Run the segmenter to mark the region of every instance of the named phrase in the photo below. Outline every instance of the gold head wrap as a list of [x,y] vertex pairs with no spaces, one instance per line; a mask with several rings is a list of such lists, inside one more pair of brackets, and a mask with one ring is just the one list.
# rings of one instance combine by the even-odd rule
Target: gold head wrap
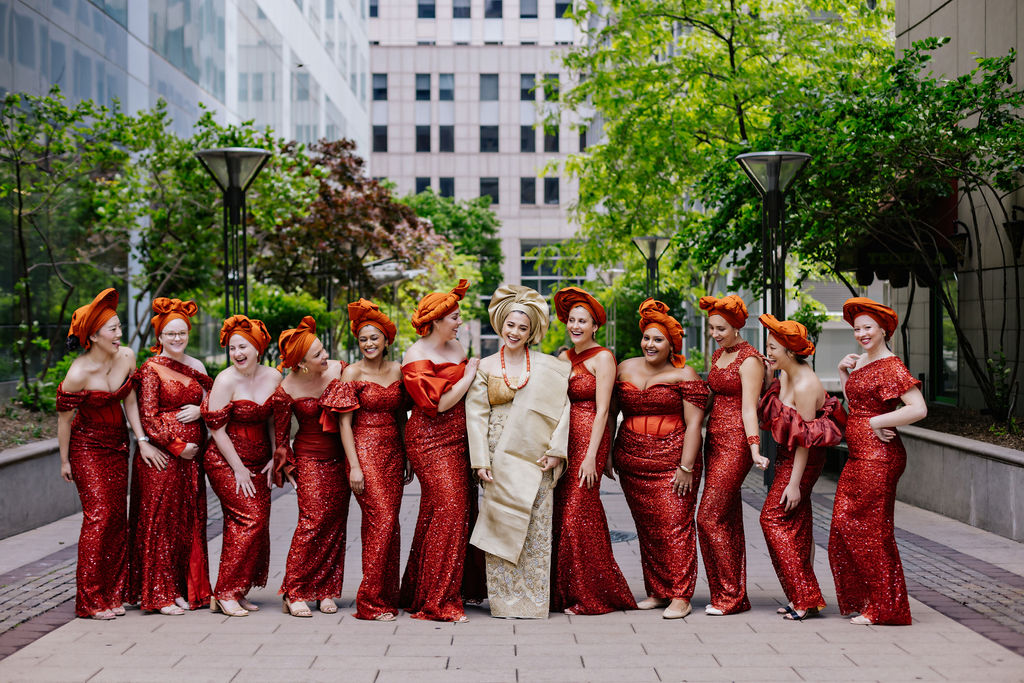
[[494,330],[499,333],[509,314],[516,311],[524,313],[530,319],[530,335],[526,345],[532,345],[538,343],[546,334],[550,321],[549,307],[545,299],[536,291],[525,286],[505,284],[501,286],[494,292],[488,310],[490,321]]

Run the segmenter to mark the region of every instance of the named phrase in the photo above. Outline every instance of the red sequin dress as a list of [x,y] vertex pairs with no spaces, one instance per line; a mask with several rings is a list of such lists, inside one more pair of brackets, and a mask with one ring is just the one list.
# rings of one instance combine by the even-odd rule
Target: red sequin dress
[[470,521],[470,494],[471,490],[464,402],[460,402],[447,411],[438,414],[438,404],[443,394],[462,378],[467,362],[435,364],[427,359],[406,364],[402,368],[404,385],[414,404],[405,432],[406,451],[421,487],[420,509],[401,588],[400,603],[414,618],[456,622],[465,615],[460,594],[466,561]]
[[[212,378],[166,356],[154,356],[147,360],[136,374],[139,410],[142,424],[151,444],[170,456],[164,470],[147,466],[137,452],[133,463],[130,520],[129,602],[139,602],[142,609],[157,610],[172,604],[177,597],[184,597],[193,609],[209,604],[211,592],[206,535],[207,504],[204,472],[200,460],[206,436],[202,420],[180,423],[175,415],[186,405],[200,405],[204,395],[212,386]],[[178,457],[189,442],[199,446],[199,452],[191,460]]]
[[720,348],[714,352],[707,382],[713,395],[713,404],[706,427],[705,458],[706,478],[697,516],[698,536],[710,590],[710,604],[726,614],[750,610],[750,605],[746,592],[745,541],[742,516],[741,486],[753,464],[742,418],[742,384],[739,370],[743,361],[750,357],[759,357],[758,353],[748,342],[741,342],[735,359],[725,368],[716,367],[724,349]]
[[[272,397],[277,448],[275,454],[275,469],[291,473],[297,484],[298,519],[287,557],[285,575],[279,592],[291,602],[320,600],[340,597],[342,590],[347,523],[350,498],[350,487],[336,421],[328,410],[322,408],[321,401],[330,396],[340,381],[332,380],[320,397],[294,398],[279,385]],[[293,442],[289,443],[293,413],[298,423],[298,429]]]
[[134,388],[130,376],[115,392],[97,391],[65,392],[60,384],[57,389],[56,408],[59,412],[77,411],[71,425],[69,456],[72,475],[83,507],[83,521],[79,540],[76,576],[77,589],[75,611],[77,616],[87,617],[99,612],[122,606],[126,599],[127,577],[127,546],[128,434],[121,403]]
[[383,614],[398,615],[399,599],[400,530],[399,517],[404,485],[405,451],[399,426],[399,415],[405,411],[408,399],[401,380],[387,386],[368,381],[334,382],[321,400],[321,405],[337,412],[354,412],[352,423],[353,438],[364,480],[364,492],[355,497],[361,509],[362,565],[363,577],[357,593],[355,618],[372,619]]
[[[786,596],[795,610],[821,609],[826,605],[813,569],[813,523],[810,495],[824,464],[826,447],[838,444],[842,439],[846,415],[839,400],[830,395],[812,420],[806,422],[795,408],[785,405],[779,397],[780,383],[776,380],[759,402],[760,427],[771,432],[777,446],[774,478],[761,512],[760,521],[772,561]],[[779,502],[792,474],[795,452],[798,447],[808,448],[808,458],[799,484],[800,503],[788,513]]]
[[894,411],[900,404],[900,396],[921,384],[909,372],[897,356],[889,356],[870,363],[850,373],[845,389],[850,411],[846,432],[849,455],[841,474],[836,491],[829,544],[829,559],[835,583],[840,612],[844,614],[858,612],[875,624],[905,625],[912,623],[903,569],[894,534],[894,508],[897,483],[906,466],[906,452],[898,434],[889,442],[883,442],[876,437],[869,424],[870,417]]
[[265,474],[260,472],[271,458],[271,447],[268,429],[273,409],[272,397],[262,404],[247,400],[232,401],[219,410],[210,411],[208,395],[203,404],[203,416],[211,431],[224,427],[240,459],[252,474],[255,496],[250,497],[236,491],[235,477],[231,467],[220,452],[214,438],[210,438],[204,456],[204,465],[212,487],[221,502],[224,517],[222,551],[214,595],[219,600],[235,600],[246,595],[251,588],[265,586],[268,578],[270,547],[269,522],[271,500]]
[[624,609],[636,609],[636,601],[613,555],[606,516],[600,498],[600,479],[603,473],[612,440],[612,419],[608,420],[596,457],[598,480],[592,489],[579,486],[579,470],[589,448],[596,407],[597,381],[583,363],[601,352],[610,352],[603,347],[594,347],[577,355],[573,349],[568,352],[573,368],[568,384],[568,395],[571,402],[567,465],[555,491],[555,507],[552,573],[553,579],[552,610],[570,609],[576,614],[601,614]]
[[693,465],[693,486],[688,494],[680,497],[672,491],[673,476],[680,462],[685,437],[684,400],[703,409],[708,395],[704,381],[686,381],[673,384],[657,384],[641,389],[627,382],[617,381],[615,387],[618,405],[624,416],[615,444],[614,461],[619,480],[637,528],[645,586],[648,595],[655,598],[690,599],[694,593],[697,573],[697,556],[694,517],[701,467],[699,459]]

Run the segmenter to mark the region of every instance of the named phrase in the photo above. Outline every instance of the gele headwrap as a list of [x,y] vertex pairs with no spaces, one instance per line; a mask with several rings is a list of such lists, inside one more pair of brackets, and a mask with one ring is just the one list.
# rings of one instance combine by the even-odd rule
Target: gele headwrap
[[863,314],[869,315],[885,330],[885,340],[889,340],[896,329],[898,322],[898,316],[893,309],[865,297],[854,297],[847,300],[843,306],[843,319],[852,326],[857,316]]
[[276,368],[280,371],[286,368],[295,369],[303,359],[316,338],[316,326],[315,319],[307,314],[296,328],[288,329],[281,332],[278,342],[279,346],[280,362]]
[[501,329],[510,314],[517,311],[524,313],[530,319],[530,335],[526,345],[532,345],[538,343],[546,334],[550,321],[549,307],[545,299],[535,290],[524,286],[507,284],[499,287],[494,293],[488,308],[489,317],[493,329],[500,334]]
[[263,354],[271,340],[271,336],[262,321],[255,319],[251,319],[244,315],[239,314],[230,317],[223,322],[219,338],[221,347],[227,347],[231,336],[237,333],[253,344],[259,354]]
[[470,283],[465,279],[461,279],[456,287],[449,292],[435,292],[425,295],[419,302],[411,320],[412,324],[420,336],[427,336],[431,330],[431,323],[442,318],[455,310],[459,302],[465,295]]
[[670,361],[673,366],[681,368],[685,365],[685,358],[681,354],[684,331],[680,323],[669,314],[669,307],[663,302],[648,298],[639,307],[640,320],[639,325],[641,332],[652,326],[659,328],[670,342],[671,348],[673,352],[670,356]]
[[701,297],[699,304],[700,308],[708,311],[708,316],[719,314],[733,327],[739,329],[744,328],[748,315],[747,309],[741,298],[736,295],[730,295],[720,298],[709,296]]
[[99,293],[89,304],[80,307],[74,311],[67,337],[77,337],[80,346],[85,349],[89,349],[91,342],[89,337],[100,329],[109,319],[115,315],[119,299],[116,289],[108,288]]
[[350,321],[350,325],[353,336],[358,337],[359,330],[366,325],[372,325],[380,330],[386,337],[388,345],[393,344],[397,331],[395,323],[379,309],[378,305],[364,298],[348,304],[348,314]]
[[598,327],[605,326],[607,319],[605,310],[597,299],[581,288],[570,286],[560,290],[554,295],[553,300],[557,317],[561,322],[566,323],[570,312],[575,306],[582,306],[588,311]]
[[778,342],[798,356],[808,356],[814,354],[815,346],[808,338],[808,329],[802,324],[793,320],[778,321],[772,314],[761,314],[758,321],[767,329]]
[[158,339],[167,323],[174,319],[181,319],[185,321],[188,329],[192,329],[191,319],[198,312],[198,308],[194,301],[185,301],[163,297],[158,297],[152,301],[152,310],[155,315],[150,319],[156,339],[154,345],[150,347],[151,352],[160,353],[162,349],[162,344]]

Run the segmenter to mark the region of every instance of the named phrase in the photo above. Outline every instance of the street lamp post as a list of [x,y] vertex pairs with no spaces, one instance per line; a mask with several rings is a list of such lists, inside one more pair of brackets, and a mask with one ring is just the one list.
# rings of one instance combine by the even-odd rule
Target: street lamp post
[[661,236],[642,236],[632,238],[632,242],[644,257],[647,271],[647,292],[649,297],[656,298],[658,293],[658,266],[660,259],[666,250],[670,242],[670,238]]
[[218,185],[223,195],[223,239],[225,295],[225,318],[241,311],[248,316],[247,276],[247,253],[245,215],[245,193],[271,155],[268,151],[256,148],[231,147],[202,150],[195,153],[197,157]]
[[[607,346],[612,352],[614,356],[617,352],[616,348],[617,344],[617,322],[616,297],[613,290],[612,294],[611,311],[611,315],[608,319],[608,329],[606,335],[606,340]],[[613,287],[615,279],[626,271],[622,268],[618,267],[598,270],[597,274],[603,283],[610,289]]]

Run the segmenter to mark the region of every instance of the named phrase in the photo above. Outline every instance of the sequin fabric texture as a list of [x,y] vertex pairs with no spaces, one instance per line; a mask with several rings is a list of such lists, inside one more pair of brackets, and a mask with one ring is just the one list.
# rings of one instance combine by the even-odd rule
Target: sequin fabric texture
[[600,479],[603,474],[612,439],[611,419],[610,415],[596,456],[597,482],[592,489],[579,486],[579,471],[589,446],[596,409],[597,380],[583,364],[587,359],[607,350],[603,347],[595,347],[577,355],[573,349],[568,352],[574,370],[569,380],[568,393],[571,402],[567,466],[555,490],[554,547],[552,573],[552,610],[570,609],[574,614],[602,614],[621,609],[636,609],[636,601],[613,555],[607,520],[600,498]]
[[266,475],[260,471],[271,458],[269,427],[273,409],[273,399],[269,397],[263,405],[247,400],[232,401],[218,411],[209,411],[208,395],[203,405],[203,416],[211,431],[226,426],[226,432],[242,462],[252,474],[256,497],[249,497],[237,491],[233,471],[218,449],[214,439],[210,438],[204,456],[204,464],[212,487],[221,502],[224,520],[222,549],[217,580],[214,593],[218,600],[237,600],[252,588],[266,585],[269,567],[270,543],[269,531],[270,491],[266,483]]
[[464,617],[461,592],[466,559],[470,520],[470,482],[465,407],[462,401],[443,413],[436,412],[442,395],[464,375],[466,362],[436,364],[426,359],[403,365],[403,384],[415,403],[405,430],[406,451],[421,487],[420,507],[400,594],[400,604],[413,618],[453,622]]
[[[795,408],[785,405],[780,398],[780,383],[776,380],[759,402],[761,429],[770,430],[777,444],[774,478],[761,512],[760,522],[774,567],[787,598],[795,610],[820,609],[826,605],[813,569],[813,524],[810,494],[821,472],[825,459],[825,447],[838,444],[842,439],[846,415],[840,403],[834,396],[828,398],[812,420],[805,421]],[[787,512],[779,501],[792,476],[795,452],[798,447],[808,448],[808,458],[799,484],[800,500],[796,508]]]
[[[627,382],[617,381],[615,387],[617,402],[625,418],[615,442],[614,462],[624,494],[637,528],[645,586],[648,595],[655,598],[690,599],[694,593],[697,573],[697,558],[694,514],[701,471],[699,459],[693,464],[693,487],[687,495],[679,496],[672,491],[672,480],[680,460],[685,434],[685,425],[682,419],[684,400],[703,408],[708,397],[705,382],[697,381],[653,385],[643,390]],[[661,418],[636,421],[652,426],[671,425],[671,430],[663,434],[634,431],[629,425],[633,416]]]
[[[295,399],[280,385],[272,397],[274,414],[275,440],[297,484],[298,519],[287,557],[285,575],[279,592],[290,601],[317,601],[341,596],[344,571],[344,559],[350,491],[346,465],[338,432],[325,430],[321,424],[320,400],[336,391],[340,381],[334,379],[325,389],[322,397],[306,397]],[[289,446],[293,413],[299,426],[293,441]]]
[[753,464],[742,418],[742,387],[739,369],[744,359],[760,355],[749,343],[741,342],[735,359],[725,368],[716,367],[723,351],[720,347],[714,353],[707,381],[713,396],[713,404],[707,424],[704,456],[706,477],[697,517],[699,541],[710,590],[710,604],[726,614],[750,610],[750,605],[746,592],[745,542],[742,515],[741,485]]
[[362,539],[362,579],[356,597],[356,619],[372,619],[383,614],[398,615],[399,599],[400,530],[399,515],[403,490],[405,450],[398,424],[398,417],[406,408],[408,401],[402,382],[398,380],[387,386],[365,381],[339,383],[336,388],[326,392],[321,400],[321,406],[340,412],[354,411],[352,425],[354,441],[364,479],[364,493],[355,497],[362,511],[361,533]]
[[128,378],[115,392],[97,391],[65,392],[60,384],[57,389],[56,408],[60,413],[78,409],[71,425],[69,456],[72,475],[83,507],[83,518],[79,541],[76,575],[77,586],[75,612],[77,616],[85,617],[124,605],[127,588],[127,504],[128,482],[128,434],[121,403],[133,389],[132,379]]
[[869,424],[870,417],[893,411],[900,405],[899,396],[921,383],[912,376],[898,357],[888,356],[851,372],[845,388],[850,412],[846,432],[849,454],[837,485],[829,543],[829,556],[841,614],[859,613],[876,624],[904,625],[912,623],[902,563],[894,537],[894,507],[897,483],[906,466],[906,452],[898,435],[886,444],[876,437]]
[[[211,593],[206,536],[206,499],[205,476],[200,462],[207,435],[202,420],[184,423],[177,419],[178,412],[186,405],[200,405],[204,395],[212,386],[211,377],[165,356],[154,356],[147,360],[136,374],[140,419],[151,444],[170,456],[163,470],[147,466],[137,452],[133,461],[130,521],[129,602],[139,602],[142,609],[157,610],[172,604],[177,597],[184,597],[193,609],[208,604]],[[188,443],[197,445],[200,451],[191,459],[178,457]]]

